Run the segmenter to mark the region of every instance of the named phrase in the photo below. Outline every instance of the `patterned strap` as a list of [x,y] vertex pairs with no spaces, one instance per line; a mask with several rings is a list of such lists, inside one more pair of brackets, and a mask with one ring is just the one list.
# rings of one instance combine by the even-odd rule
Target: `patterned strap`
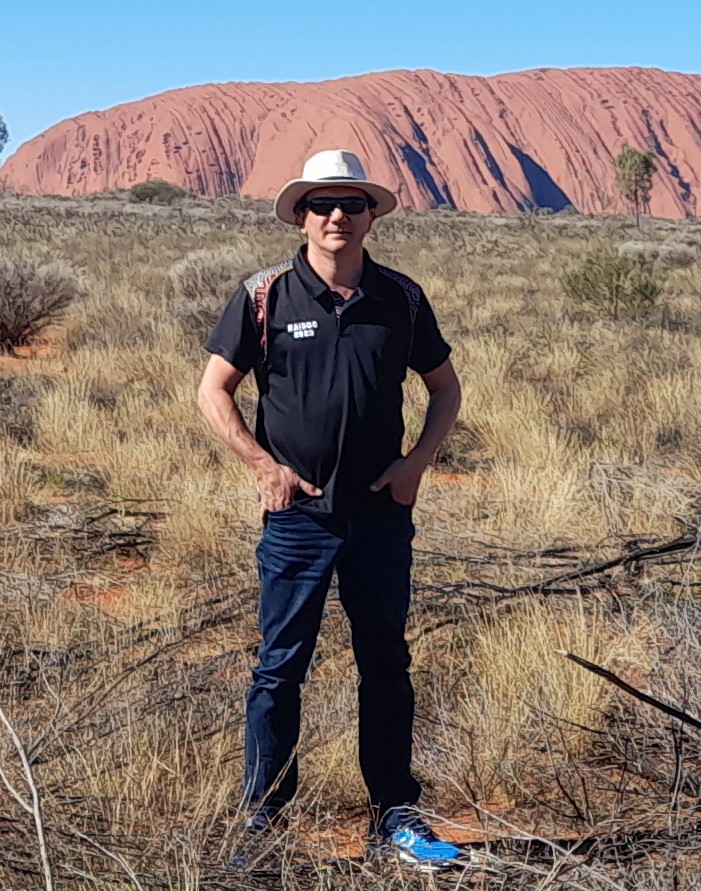
[[267,353],[268,327],[267,323],[268,311],[268,297],[273,283],[280,277],[292,269],[293,261],[289,259],[260,271],[243,282],[252,302],[254,310],[260,338],[260,343],[264,359]]
[[421,300],[422,292],[420,286],[409,277],[392,269],[382,266],[377,266],[378,269],[381,274],[398,283],[402,288],[407,299],[409,310],[411,327],[408,360],[411,356],[414,338],[415,324]]
[[418,311],[421,299],[421,289],[419,285],[407,276],[392,269],[382,266],[377,266],[379,272],[399,284],[402,288],[407,298],[412,326],[412,334]]

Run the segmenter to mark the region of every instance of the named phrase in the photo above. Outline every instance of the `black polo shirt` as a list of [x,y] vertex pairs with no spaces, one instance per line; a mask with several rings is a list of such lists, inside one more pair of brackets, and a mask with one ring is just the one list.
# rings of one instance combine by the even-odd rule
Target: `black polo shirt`
[[318,499],[299,491],[295,503],[311,513],[343,516],[375,510],[392,503],[387,489],[373,494],[368,487],[400,453],[404,431],[402,386],[408,367],[421,374],[433,371],[447,359],[451,349],[442,337],[433,312],[422,290],[409,278],[375,263],[365,251],[363,273],[359,286],[338,314],[330,287],[309,267],[304,246],[293,260],[292,268],[275,280],[269,292],[267,357],[263,353],[253,303],[246,287],[240,287],[230,299],[204,348],[222,357],[244,374],[254,368],[259,391],[255,439],[275,458],[324,491]]

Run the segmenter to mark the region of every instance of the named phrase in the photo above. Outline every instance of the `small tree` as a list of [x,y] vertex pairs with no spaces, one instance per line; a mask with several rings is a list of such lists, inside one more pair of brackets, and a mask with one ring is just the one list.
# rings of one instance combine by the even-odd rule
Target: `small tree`
[[616,322],[623,314],[637,319],[648,315],[655,306],[663,288],[664,276],[657,273],[651,262],[634,260],[627,256],[620,256],[614,247],[606,246],[592,251],[578,267],[565,271],[560,278],[566,295],[579,304],[584,304],[603,311]]
[[1,155],[8,140],[9,136],[6,124],[0,114],[0,153]]
[[654,157],[651,152],[641,152],[629,146],[625,146],[614,160],[616,172],[616,186],[626,200],[635,204],[636,226],[640,228],[640,208],[648,209],[652,187],[652,177],[657,169]]

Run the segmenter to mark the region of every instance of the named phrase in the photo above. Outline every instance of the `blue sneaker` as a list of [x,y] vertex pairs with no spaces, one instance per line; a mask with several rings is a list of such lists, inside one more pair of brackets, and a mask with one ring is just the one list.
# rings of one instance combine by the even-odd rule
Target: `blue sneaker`
[[385,857],[412,864],[421,872],[434,872],[444,869],[471,865],[471,857],[454,844],[439,839],[430,827],[411,807],[398,807],[388,812],[378,826],[374,821],[370,824],[368,852],[371,857]]

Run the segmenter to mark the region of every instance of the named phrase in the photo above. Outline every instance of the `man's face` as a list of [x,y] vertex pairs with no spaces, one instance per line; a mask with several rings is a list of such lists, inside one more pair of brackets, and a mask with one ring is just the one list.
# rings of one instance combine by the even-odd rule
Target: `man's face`
[[[309,243],[323,252],[337,254],[347,250],[353,251],[362,245],[363,239],[370,229],[374,218],[374,212],[367,207],[360,214],[346,214],[339,207],[335,207],[329,215],[318,215],[311,210],[307,210],[298,216],[298,225],[307,238]],[[313,189],[304,196],[306,200],[318,197],[339,198],[352,196],[366,198],[366,193],[357,188],[342,186],[330,186]]]

